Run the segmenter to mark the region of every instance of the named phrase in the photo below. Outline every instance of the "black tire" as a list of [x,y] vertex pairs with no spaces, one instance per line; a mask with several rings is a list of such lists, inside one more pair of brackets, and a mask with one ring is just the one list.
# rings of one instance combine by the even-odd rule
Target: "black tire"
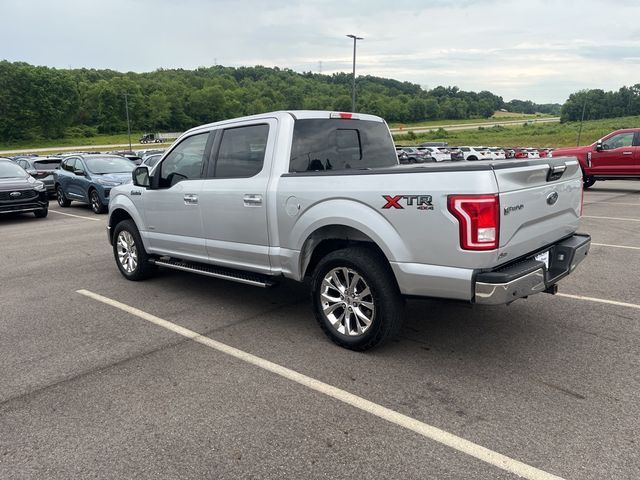
[[584,189],[588,189],[589,188],[595,184],[596,180],[593,176],[584,176],[583,179],[583,185]]
[[93,189],[89,191],[89,200],[91,208],[94,213],[99,214],[105,213],[107,209],[102,203],[99,196],[97,190]]
[[71,202],[69,199],[67,199],[61,187],[59,185],[56,189],[56,195],[57,201],[60,206],[61,207],[65,208],[70,206]]
[[468,161],[477,161],[478,159],[477,157],[472,155],[467,158]]
[[408,159],[408,163],[411,164],[412,164],[416,163],[416,159],[413,157],[409,157]]
[[[401,327],[404,316],[404,300],[400,293],[392,271],[386,259],[373,249],[365,247],[351,247],[333,251],[320,260],[313,273],[311,285],[312,303],[316,319],[324,332],[331,340],[340,346],[351,350],[364,351],[381,344],[397,335]],[[329,278],[333,272],[344,281],[344,270],[349,278],[345,284],[351,283],[340,298],[339,290],[331,287],[332,281],[325,282],[325,277]],[[370,322],[366,329],[361,320],[362,316],[370,318]],[[325,313],[325,309],[334,309],[328,314],[334,316],[334,323]],[[336,301],[332,303],[326,299],[335,295]],[[369,309],[365,304],[373,305],[373,309]],[[355,280],[356,273],[362,280]],[[370,294],[365,293],[367,286]],[[328,296],[323,298],[323,293]]]
[[47,217],[48,213],[48,208],[43,208],[45,209],[38,210],[33,212],[36,218],[43,218]]
[[[123,276],[129,280],[134,281],[143,280],[153,275],[158,267],[149,262],[149,256],[144,249],[143,243],[138,230],[135,224],[132,220],[123,220],[116,225],[113,234],[113,251],[117,266]],[[135,260],[135,266],[128,260],[133,256]],[[130,244],[129,240],[133,241],[128,248],[124,248],[125,244]],[[118,243],[121,239],[124,243]]]

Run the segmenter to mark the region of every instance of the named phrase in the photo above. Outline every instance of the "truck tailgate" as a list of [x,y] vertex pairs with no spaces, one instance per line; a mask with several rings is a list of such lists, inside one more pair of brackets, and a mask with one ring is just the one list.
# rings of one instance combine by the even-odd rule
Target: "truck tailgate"
[[532,252],[540,250],[546,246],[572,234],[578,229],[582,198],[582,174],[577,160],[572,157],[561,157],[522,162],[512,162],[494,165],[500,200],[500,242],[498,257],[500,264],[505,263]]

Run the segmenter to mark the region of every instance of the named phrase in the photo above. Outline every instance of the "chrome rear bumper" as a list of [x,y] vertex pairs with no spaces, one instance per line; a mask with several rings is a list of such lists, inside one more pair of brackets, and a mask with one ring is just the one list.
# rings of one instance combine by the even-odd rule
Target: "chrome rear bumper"
[[481,272],[476,275],[474,302],[478,304],[491,305],[507,304],[519,298],[525,297],[550,289],[561,279],[570,274],[587,255],[590,247],[591,239],[589,235],[577,234],[547,247],[542,251],[549,251],[549,267],[547,268],[543,262],[536,260],[533,256],[490,272]]

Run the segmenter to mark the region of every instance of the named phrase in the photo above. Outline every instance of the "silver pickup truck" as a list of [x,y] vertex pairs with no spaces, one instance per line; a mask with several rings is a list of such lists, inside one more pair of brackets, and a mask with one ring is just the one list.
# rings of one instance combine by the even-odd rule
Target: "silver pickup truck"
[[284,277],[299,281],[310,279],[314,314],[325,333],[336,343],[349,349],[366,350],[393,336],[402,325],[404,297],[436,297],[487,305],[505,304],[539,292],[555,293],[557,281],[572,272],[589,252],[590,236],[577,234],[582,205],[582,176],[575,157],[521,161],[447,162],[399,166],[388,125],[378,117],[361,114],[309,111],[277,112],[219,122],[191,129],[180,137],[150,172],[144,165],[133,171],[133,183],[112,188],[109,209],[108,235],[119,271],[129,280],[145,279],[161,266],[268,288]]

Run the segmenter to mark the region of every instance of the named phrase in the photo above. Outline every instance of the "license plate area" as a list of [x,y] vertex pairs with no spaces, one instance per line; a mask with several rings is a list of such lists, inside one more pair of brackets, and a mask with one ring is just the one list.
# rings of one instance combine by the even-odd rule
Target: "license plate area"
[[544,263],[546,270],[549,270],[550,260],[550,251],[548,250],[546,251],[538,254],[534,257],[536,261],[539,261]]

